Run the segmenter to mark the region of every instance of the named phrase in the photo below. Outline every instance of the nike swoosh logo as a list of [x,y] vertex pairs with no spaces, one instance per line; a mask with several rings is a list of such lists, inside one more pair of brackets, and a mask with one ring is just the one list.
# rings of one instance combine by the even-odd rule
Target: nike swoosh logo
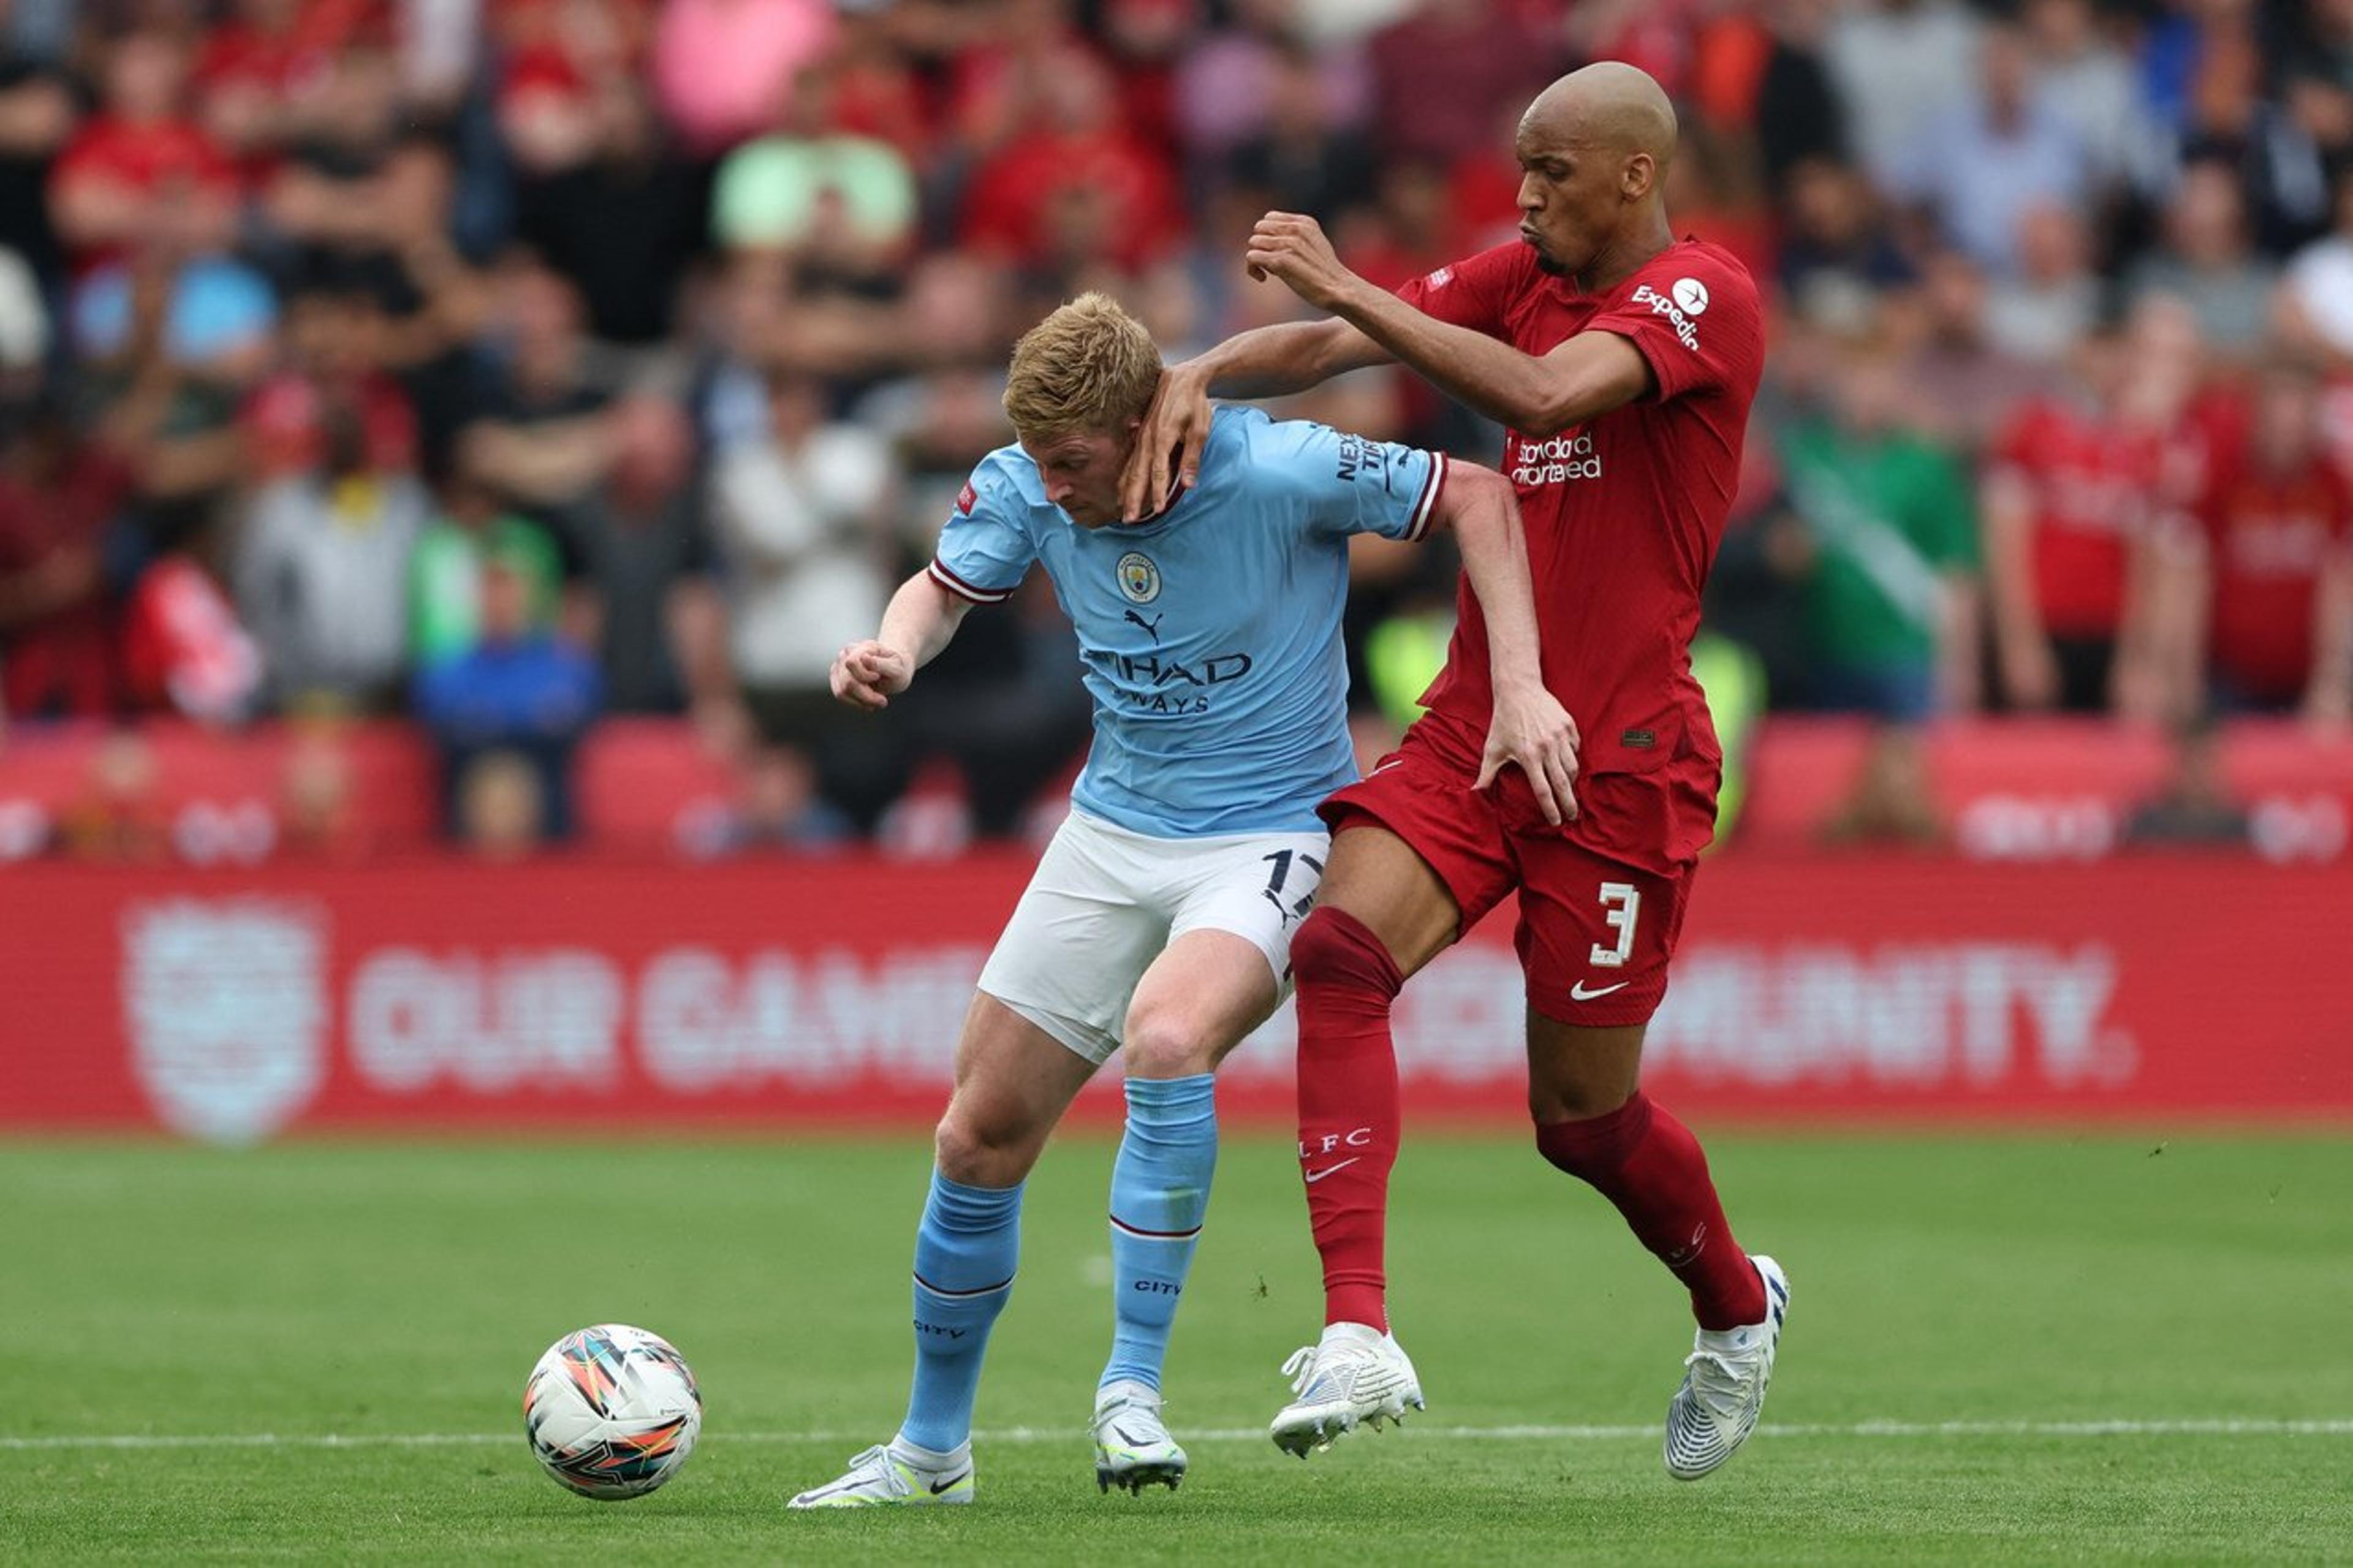
[[1580,980],[1574,984],[1570,994],[1573,1000],[1581,1001],[1596,999],[1625,988],[1631,982],[1621,982],[1607,986],[1588,990],[1584,981]]
[[960,1484],[970,1475],[971,1471],[967,1470],[947,1479],[930,1483],[929,1489],[932,1495],[940,1495]]
[[1313,1184],[1358,1162],[1361,1157],[1352,1157],[1323,1170],[1304,1173],[1304,1179],[1308,1184]]

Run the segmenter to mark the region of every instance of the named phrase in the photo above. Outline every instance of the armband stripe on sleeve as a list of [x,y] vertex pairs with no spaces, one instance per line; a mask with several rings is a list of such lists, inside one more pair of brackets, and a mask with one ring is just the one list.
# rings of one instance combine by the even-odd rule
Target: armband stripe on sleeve
[[1011,596],[1013,589],[986,590],[965,582],[934,558],[929,564],[928,574],[934,581],[953,594],[973,603],[984,605],[1001,603]]
[[1419,542],[1426,536],[1444,487],[1448,471],[1448,458],[1444,453],[1433,451],[1430,455],[1432,462],[1420,496],[1416,504],[1407,539],[1410,542]]

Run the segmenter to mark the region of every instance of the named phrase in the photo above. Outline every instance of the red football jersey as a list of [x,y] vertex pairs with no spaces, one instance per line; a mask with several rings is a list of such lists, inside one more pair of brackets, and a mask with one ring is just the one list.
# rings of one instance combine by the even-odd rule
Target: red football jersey
[[1997,439],[1989,483],[2017,487],[2029,500],[2034,517],[2030,554],[2035,599],[2047,630],[2054,635],[2090,637],[2114,637],[2123,621],[2130,545],[2147,531],[2158,509],[2163,443],[2149,433],[2136,431],[2068,403],[2040,399],[2021,408]]
[[2290,702],[2304,693],[2315,654],[2312,633],[2317,583],[2331,552],[2343,548],[2353,521],[2353,489],[2325,458],[2316,455],[2300,469],[2284,476],[2267,476],[2242,463],[2226,461],[2211,477],[2197,513],[2208,543],[2212,588],[2208,659],[2216,671],[2251,698]]
[[[1546,685],[1580,726],[1582,770],[1593,773],[1650,772],[1681,757],[1703,757],[1711,775],[1721,753],[1687,652],[1700,619],[1702,594],[1738,482],[1744,435],[1764,362],[1760,305],[1750,274],[1725,249],[1689,238],[1670,247],[1609,290],[1591,296],[1536,268],[1534,251],[1519,241],[1488,250],[1404,286],[1398,296],[1429,314],[1543,356],[1578,331],[1603,330],[1626,337],[1651,364],[1658,392],[1546,439],[1509,433],[1502,465],[1518,493],[1528,542]],[[1459,620],[1445,669],[1422,700],[1474,763],[1483,744],[1493,701],[1484,621],[1466,577],[1459,592]]]

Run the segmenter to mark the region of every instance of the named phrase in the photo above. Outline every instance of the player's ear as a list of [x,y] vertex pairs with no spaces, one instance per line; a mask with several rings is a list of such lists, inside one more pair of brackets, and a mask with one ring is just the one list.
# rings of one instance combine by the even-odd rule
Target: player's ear
[[1658,165],[1649,153],[1636,153],[1630,156],[1621,173],[1621,194],[1627,201],[1638,201],[1650,192],[1656,181]]

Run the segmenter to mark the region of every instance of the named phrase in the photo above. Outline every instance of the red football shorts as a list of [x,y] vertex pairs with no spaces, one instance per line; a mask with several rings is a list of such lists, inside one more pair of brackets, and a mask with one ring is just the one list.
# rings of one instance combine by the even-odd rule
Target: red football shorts
[[1335,837],[1352,826],[1378,825],[1396,834],[1434,869],[1455,900],[1466,932],[1516,889],[1521,900],[1515,939],[1531,1005],[1543,1016],[1575,1026],[1612,1026],[1647,1023],[1662,998],[1699,853],[1713,830],[1716,772],[1712,760],[1681,759],[1654,773],[1593,775],[1577,780],[1580,820],[1557,827],[1546,822],[1523,773],[1512,768],[1483,794],[1471,788],[1477,769],[1448,755],[1423,723],[1360,782],[1335,793],[1319,809]]

